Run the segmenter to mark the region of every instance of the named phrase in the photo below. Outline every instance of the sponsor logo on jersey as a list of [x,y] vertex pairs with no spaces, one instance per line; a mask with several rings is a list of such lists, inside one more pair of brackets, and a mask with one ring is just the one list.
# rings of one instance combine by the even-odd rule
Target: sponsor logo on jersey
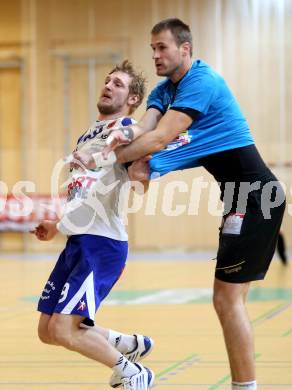
[[184,131],[178,135],[178,137],[168,144],[166,150],[173,150],[177,148],[190,143],[191,141],[191,136],[190,136],[188,131]]
[[81,194],[82,188],[82,182],[79,180],[73,180],[68,186],[67,201],[70,201],[76,197]]

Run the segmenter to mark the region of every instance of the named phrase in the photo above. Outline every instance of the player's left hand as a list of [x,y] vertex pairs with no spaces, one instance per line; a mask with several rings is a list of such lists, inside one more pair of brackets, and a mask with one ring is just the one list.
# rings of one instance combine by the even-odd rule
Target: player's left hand
[[135,161],[129,166],[128,170],[128,174],[131,181],[140,181],[142,182],[149,181],[149,175],[150,171],[148,161],[153,157],[150,155],[148,155]]
[[34,234],[39,240],[44,241],[48,241],[55,237],[55,236],[58,232],[58,230],[56,226],[57,225],[57,221],[53,221],[45,220],[41,222],[40,222],[38,226],[34,228],[36,229],[30,231],[30,233]]

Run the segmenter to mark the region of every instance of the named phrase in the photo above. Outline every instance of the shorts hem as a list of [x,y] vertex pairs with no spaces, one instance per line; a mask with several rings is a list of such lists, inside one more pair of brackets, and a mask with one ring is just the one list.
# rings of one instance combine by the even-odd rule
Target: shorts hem
[[224,277],[226,276],[216,275],[215,273],[215,278],[221,281],[229,283],[237,284],[242,283],[246,283],[259,280],[263,280],[265,277],[266,273],[261,273],[253,276],[239,277],[235,279],[236,278],[228,278],[228,276]]
[[40,308],[36,308],[38,309],[36,310],[42,314],[50,315],[54,314],[54,312]]

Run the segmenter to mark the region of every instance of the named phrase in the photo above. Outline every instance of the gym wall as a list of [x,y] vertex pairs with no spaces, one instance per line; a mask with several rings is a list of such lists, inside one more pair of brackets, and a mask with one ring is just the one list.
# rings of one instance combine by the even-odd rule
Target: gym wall
[[[148,80],[148,93],[154,87],[158,79],[154,72],[150,42],[150,30],[155,23],[164,18],[176,16],[188,23],[192,29],[194,41],[194,57],[205,60],[224,76],[238,99],[250,125],[258,147],[265,159],[290,190],[291,183],[291,168],[292,112],[288,109],[292,102],[292,49],[292,3],[288,0],[135,0],[8,0],[0,2],[0,180],[6,183],[10,193],[17,182],[26,180],[35,183],[34,194],[49,194],[51,172],[57,160],[72,151],[78,137],[95,117],[96,101],[106,73],[116,63],[128,57],[138,69],[143,70]],[[148,198],[138,200],[143,206],[139,211],[129,214],[128,221],[131,248],[135,250],[160,250],[164,249],[195,250],[213,249],[217,246],[220,204],[216,201],[215,188],[209,175],[200,169],[173,173],[152,184]],[[39,251],[58,250],[63,244],[64,238],[60,237],[51,243],[39,243],[35,238],[23,233],[1,232],[0,237],[0,247],[2,251]],[[200,181],[200,177],[207,182],[208,187],[203,189],[198,210],[193,202],[198,191],[195,183]],[[283,227],[289,242],[292,231],[291,217],[287,210]],[[137,120],[144,113],[145,103],[134,113]],[[288,193],[288,204],[292,196]]]

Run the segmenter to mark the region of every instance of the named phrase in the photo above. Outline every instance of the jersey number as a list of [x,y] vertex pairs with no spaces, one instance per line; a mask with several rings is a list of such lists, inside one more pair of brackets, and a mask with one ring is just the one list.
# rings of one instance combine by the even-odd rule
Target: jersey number
[[65,283],[65,285],[64,285],[61,293],[61,297],[58,302],[59,303],[61,303],[66,300],[68,293],[70,285],[69,283]]

